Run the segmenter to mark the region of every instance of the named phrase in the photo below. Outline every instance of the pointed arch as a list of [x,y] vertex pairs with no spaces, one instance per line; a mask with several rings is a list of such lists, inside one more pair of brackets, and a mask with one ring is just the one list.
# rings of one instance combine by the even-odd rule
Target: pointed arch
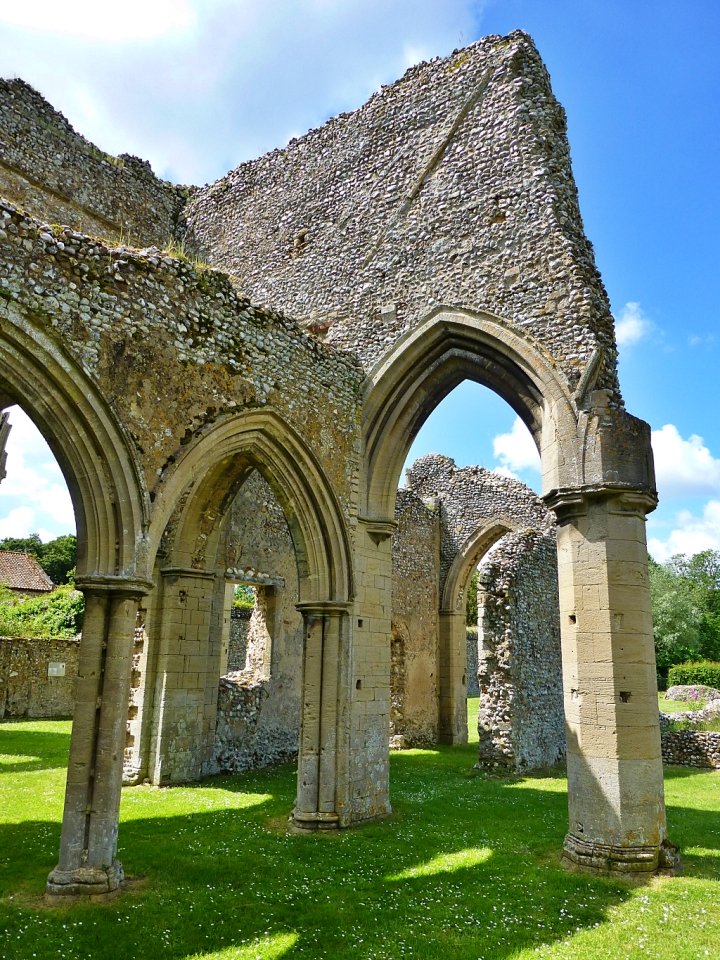
[[298,564],[301,602],[324,600],[347,601],[353,596],[349,540],[339,503],[318,461],[298,434],[272,410],[262,410],[235,414],[210,425],[173,466],[156,500],[150,538],[153,556],[169,530],[172,543],[173,565],[202,568],[205,558],[215,552],[221,518],[250,471],[257,469],[268,482],[284,511],[295,547]]
[[446,612],[455,612],[461,600],[461,594],[472,570],[491,547],[509,532],[520,530],[523,526],[509,517],[499,517],[479,526],[465,541],[456,555],[448,571],[443,587],[440,610]]
[[149,505],[141,474],[124,431],[95,384],[72,358],[30,317],[10,302],[6,302],[0,346],[0,397],[4,405],[19,404],[36,425],[55,455],[68,487],[76,518],[78,546],[78,576],[99,575],[129,577],[147,577],[145,542]]
[[526,424],[538,447],[542,458],[544,491],[577,484],[577,463],[561,460],[558,449],[564,437],[574,443],[577,420],[570,389],[547,351],[523,337],[501,319],[482,312],[440,306],[432,310],[423,321],[401,338],[369,374],[364,403],[363,433],[365,445],[367,516],[378,519],[392,517],[395,492],[404,460],[413,439],[434,408],[462,381],[468,378],[488,387],[508,402]]

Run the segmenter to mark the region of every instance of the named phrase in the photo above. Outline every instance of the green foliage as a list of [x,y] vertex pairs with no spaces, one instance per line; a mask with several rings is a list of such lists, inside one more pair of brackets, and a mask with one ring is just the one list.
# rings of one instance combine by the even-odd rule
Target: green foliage
[[24,598],[18,596],[0,584],[0,636],[44,639],[74,637],[81,630],[84,607],[84,596],[70,585],[61,586],[50,593],[38,597]]
[[256,601],[256,596],[254,588],[246,584],[237,584],[234,589],[234,593],[232,605],[234,608],[247,609],[254,609]]
[[720,688],[720,662],[700,661],[676,665],[670,668],[668,678],[670,685],[684,685],[699,684],[715,688]]
[[466,614],[466,624],[469,626],[477,626],[478,622],[478,600],[477,596],[478,590],[478,571],[476,568],[472,574],[468,583],[467,591]]
[[0,550],[5,550],[28,553],[35,556],[43,569],[55,584],[64,584],[72,581],[76,564],[77,552],[77,541],[75,535],[71,534],[62,535],[44,544],[36,532],[25,538],[16,538],[10,537],[0,540]]
[[674,665],[693,659],[720,659],[720,552],[707,550],[693,556],[677,555],[662,565],[650,560],[650,586],[654,626],[654,635],[658,668],[663,671]]

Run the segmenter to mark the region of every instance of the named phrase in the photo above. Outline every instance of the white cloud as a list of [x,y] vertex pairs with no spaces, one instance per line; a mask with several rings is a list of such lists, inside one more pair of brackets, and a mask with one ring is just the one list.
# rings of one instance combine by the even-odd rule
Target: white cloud
[[124,0],[121,9],[114,4],[100,3],[95,0],[72,0],[62,3],[52,0],[23,0],[23,3],[5,3],[0,10],[0,22],[26,29],[49,33],[82,37],[89,40],[119,43],[131,40],[146,41],[191,28],[197,21],[197,13],[188,0]]
[[665,539],[649,538],[648,545],[649,553],[659,562],[664,562],[672,556],[679,553],[690,555],[709,549],[720,550],[720,500],[711,500],[705,505],[701,516],[697,516],[686,510],[679,512],[674,521],[677,525]]
[[647,336],[652,328],[652,324],[645,315],[638,302],[631,301],[626,303],[620,315],[616,320],[615,327],[616,338],[618,346],[629,346],[639,342]]
[[683,439],[675,425],[666,423],[660,430],[652,430],[652,442],[655,464],[657,487],[661,498],[700,495],[720,495],[720,460],[713,457],[702,437],[693,434],[687,439]]
[[88,0],[72,3],[30,1],[3,4],[0,76],[20,76],[38,89],[83,134],[109,153],[130,152],[150,161],[157,174],[180,182],[200,184],[218,178],[238,164],[286,143],[292,133],[318,126],[333,114],[358,107],[383,83],[395,81],[416,57],[443,55],[476,35],[485,0],[313,0],[301,3],[296,0],[179,0],[133,0],[120,6]]
[[26,536],[36,531],[44,541],[75,530],[74,510],[64,478],[50,450],[38,430],[27,415],[18,406],[10,409],[11,428],[7,443],[7,476],[0,484],[0,536]]
[[517,479],[516,472],[528,469],[540,472],[540,457],[530,432],[520,418],[516,416],[510,432],[496,436],[493,440],[493,454],[500,462],[500,466],[494,471],[502,475]]

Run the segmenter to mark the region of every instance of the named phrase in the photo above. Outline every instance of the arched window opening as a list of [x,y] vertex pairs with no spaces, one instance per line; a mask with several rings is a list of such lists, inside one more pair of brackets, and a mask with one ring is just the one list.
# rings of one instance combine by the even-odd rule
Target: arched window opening
[[[401,747],[435,741],[466,742],[468,724],[480,734],[480,760],[525,768],[556,760],[563,750],[556,559],[552,516],[526,481],[539,488],[539,457],[529,430],[500,397],[474,382],[465,381],[447,396],[426,419],[412,445],[405,474],[405,484],[397,492],[394,542],[391,659],[391,746]],[[540,715],[525,690],[533,690],[539,685],[545,694]],[[467,696],[479,697],[474,714],[468,721]],[[549,737],[554,740],[543,753],[538,744]],[[535,685],[533,670],[543,679]]]

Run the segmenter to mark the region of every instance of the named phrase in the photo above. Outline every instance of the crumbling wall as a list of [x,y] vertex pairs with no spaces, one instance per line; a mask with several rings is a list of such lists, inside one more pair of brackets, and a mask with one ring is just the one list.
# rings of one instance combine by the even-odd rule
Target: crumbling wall
[[44,335],[63,358],[71,357],[98,386],[110,408],[132,442],[145,488],[154,501],[177,458],[210,424],[231,413],[269,408],[296,432],[323,466],[327,481],[347,515],[352,514],[358,468],[357,444],[359,388],[363,373],[349,354],[340,354],[300,330],[296,323],[270,310],[254,307],[227,276],[151,250],[114,249],[71,229],[52,230],[6,202],[0,200],[0,320],[11,324],[28,315],[41,318]]
[[33,639],[0,637],[0,718],[7,717],[57,718],[72,716],[75,702],[74,693],[78,667],[79,639]]
[[440,522],[438,504],[431,502],[426,503],[410,490],[399,489],[396,503],[397,527],[393,535],[391,647],[391,700],[390,723],[391,746],[406,746],[438,742],[438,616],[439,604],[438,581],[440,545]]
[[381,88],[360,110],[343,115],[253,162],[246,163],[193,195],[187,209],[190,240],[214,262],[233,272],[256,302],[276,304],[340,347],[352,349],[369,368],[434,306],[448,304],[488,310],[545,347],[573,385],[598,347],[605,359],[595,385],[617,394],[613,323],[608,300],[584,234],[570,164],[564,111],[552,95],[547,72],[529,36],[517,31],[507,37],[489,36],[451,55],[414,66],[397,82]]
[[556,545],[553,535],[534,531],[506,534],[480,566],[479,587],[479,644],[478,679],[480,695],[478,726],[480,763],[497,764],[521,770],[553,765],[564,756],[565,746]]
[[0,80],[0,195],[20,205],[44,222],[65,224],[85,233],[140,246],[153,244],[164,246],[179,233],[187,190],[157,178],[146,161],[127,155],[116,157],[104,153],[76,132],[62,114],[56,110],[36,91],[22,80]]
[[[269,486],[258,472],[252,472],[231,506],[226,555],[228,569],[242,570],[257,579],[268,578],[271,582],[266,586],[258,586],[258,602],[250,619],[244,662],[228,660],[228,673],[220,680],[214,762],[219,770],[243,770],[289,759],[297,754],[300,727],[303,638],[303,621],[295,606],[298,601],[298,578],[294,547],[283,511]],[[269,663],[265,658],[265,644],[269,635]]]
[[537,495],[524,484],[519,481],[499,475],[481,466],[456,467],[453,458],[433,453],[417,459],[406,472],[408,488],[422,498],[438,498],[440,503],[441,523],[440,586],[442,592],[449,571],[458,553],[472,538],[478,530],[494,522],[504,523],[509,528],[524,528],[548,531],[554,527],[554,517]]

